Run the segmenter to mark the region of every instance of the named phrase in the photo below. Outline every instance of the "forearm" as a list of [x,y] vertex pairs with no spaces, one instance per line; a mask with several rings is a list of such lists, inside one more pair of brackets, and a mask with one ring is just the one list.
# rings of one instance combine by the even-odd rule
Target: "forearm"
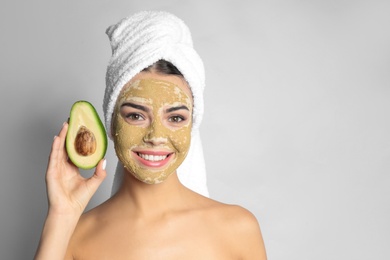
[[39,245],[36,253],[35,260],[49,260],[64,259],[69,242],[79,219],[80,215],[71,215],[57,214],[49,213],[46,219],[43,229]]

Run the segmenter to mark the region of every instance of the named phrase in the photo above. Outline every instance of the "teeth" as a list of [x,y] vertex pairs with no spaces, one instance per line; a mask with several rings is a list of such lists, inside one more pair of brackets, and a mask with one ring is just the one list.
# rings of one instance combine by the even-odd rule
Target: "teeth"
[[139,156],[144,159],[150,161],[161,161],[167,158],[167,155],[161,156],[163,155],[151,155],[139,153],[137,153],[138,155]]

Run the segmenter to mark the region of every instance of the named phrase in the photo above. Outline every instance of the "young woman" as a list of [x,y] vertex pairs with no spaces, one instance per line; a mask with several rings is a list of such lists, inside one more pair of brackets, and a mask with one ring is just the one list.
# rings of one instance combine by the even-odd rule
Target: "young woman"
[[[177,172],[178,167],[184,162],[193,145],[192,140],[199,123],[200,98],[195,77],[190,65],[173,58],[175,54],[165,56],[175,62],[168,62],[157,55],[149,60],[149,66],[140,64],[138,68],[128,67],[129,61],[122,58],[120,67],[116,65],[118,49],[113,44],[113,58],[108,69],[108,90],[106,94],[109,98],[105,106],[107,130],[114,141],[116,153],[122,165],[123,176],[118,191],[107,201],[86,213],[82,214],[88,202],[106,175],[104,159],[99,163],[93,176],[85,180],[79,173],[77,168],[68,160],[64,144],[68,126],[66,122],[53,142],[46,177],[49,202],[49,210],[35,259],[222,259],[266,259],[265,249],[257,220],[251,213],[242,207],[224,204],[210,199],[186,187],[180,182]],[[113,29],[109,29],[108,34],[114,35],[119,32],[126,35],[122,27],[131,28],[134,36],[134,23],[145,28],[145,24],[159,25],[169,20],[175,25],[183,26],[182,22],[170,14],[158,12],[144,12],[122,21]],[[110,68],[117,72],[124,65],[127,77],[120,73],[113,73],[115,80],[110,80]],[[180,57],[187,56],[175,46],[175,51]],[[196,59],[191,52],[185,60]],[[147,55],[143,52],[142,61],[154,55]],[[134,51],[141,49],[131,44]],[[123,43],[120,47],[123,56]],[[132,53],[133,60],[137,56]],[[188,51],[188,45],[184,51]]]

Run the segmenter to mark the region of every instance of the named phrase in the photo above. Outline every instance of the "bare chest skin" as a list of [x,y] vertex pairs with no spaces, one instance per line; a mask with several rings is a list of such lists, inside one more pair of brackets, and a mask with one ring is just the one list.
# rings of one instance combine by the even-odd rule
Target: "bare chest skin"
[[196,214],[183,212],[160,217],[155,219],[124,221],[114,223],[103,220],[105,219],[94,221],[94,223],[77,234],[74,245],[77,244],[73,259],[145,259],[228,259],[239,259],[235,256],[228,239],[229,235],[220,227],[206,218],[202,217],[202,213]]

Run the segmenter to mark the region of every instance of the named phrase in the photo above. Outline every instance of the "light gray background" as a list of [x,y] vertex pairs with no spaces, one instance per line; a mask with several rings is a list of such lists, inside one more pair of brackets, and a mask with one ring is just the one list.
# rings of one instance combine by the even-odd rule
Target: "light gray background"
[[[47,0],[25,1],[2,1],[0,12],[1,45],[0,52],[1,119],[0,244],[0,259],[31,259],[36,248],[47,209],[44,176],[52,139],[68,116],[69,110],[74,101],[84,99],[91,101],[102,116],[101,101],[103,96],[105,69],[111,52],[108,40],[104,32],[107,26],[136,11],[154,9],[170,11],[182,18],[192,30],[195,45],[206,65],[206,111],[202,131],[208,174],[208,184],[211,195],[215,199],[244,206],[256,215],[261,225],[270,260],[390,259],[390,188],[390,101],[390,34],[390,2],[385,0],[315,1],[282,0],[278,1],[176,1],[172,0],[136,1],[51,1]],[[106,199],[109,195],[116,159],[110,142],[108,154],[108,177],[90,204],[91,208]]]

